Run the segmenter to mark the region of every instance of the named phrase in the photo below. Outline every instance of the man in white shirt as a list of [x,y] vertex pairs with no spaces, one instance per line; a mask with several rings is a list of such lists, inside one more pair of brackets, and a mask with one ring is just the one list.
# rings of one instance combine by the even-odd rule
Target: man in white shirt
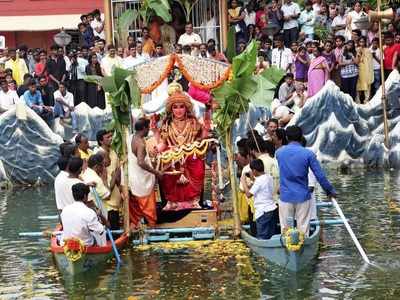
[[314,35],[315,14],[312,8],[312,4],[311,0],[308,0],[305,4],[305,8],[301,13],[299,18],[299,22],[301,26],[301,31],[304,35],[305,38],[308,38],[313,39]]
[[[72,192],[75,202],[66,206],[61,213],[61,219],[63,226],[63,243],[66,239],[75,238],[79,239],[87,246],[94,246],[92,245],[102,246],[106,246],[106,229],[103,224],[109,225],[103,216],[97,215],[95,211],[87,206],[91,204],[88,200],[88,195],[90,191],[89,187],[83,183],[77,183],[72,186]],[[101,223],[99,220],[100,217]]]
[[273,235],[277,233],[277,227],[278,213],[277,206],[273,198],[273,179],[271,175],[264,173],[264,165],[262,159],[256,159],[250,162],[250,166],[252,175],[255,178],[254,183],[250,189],[248,186],[246,180],[242,175],[241,181],[247,197],[249,198],[254,197],[254,203],[255,215],[257,230],[257,239],[270,239]]
[[189,45],[190,46],[192,50],[191,54],[195,56],[198,55],[198,49],[200,45],[202,42],[200,35],[197,34],[193,32],[193,27],[192,23],[187,23],[185,26],[185,33],[183,34],[179,37],[178,44],[182,45],[183,46]]
[[138,58],[136,50],[136,45],[133,43],[128,46],[129,54],[130,55],[125,58],[124,57],[122,64],[124,69],[133,70],[135,66],[136,66],[147,60],[142,56]]
[[148,53],[144,53],[143,50],[143,43],[139,41],[137,41],[136,44],[136,57],[142,59],[146,61],[149,61],[150,59],[150,57]]
[[103,75],[104,76],[110,76],[114,67],[122,67],[122,58],[116,55],[116,49],[114,45],[110,45],[106,48],[108,49],[108,53],[101,61],[101,67]]
[[333,20],[331,24],[331,28],[336,36],[336,35],[340,35],[345,37],[346,20],[347,18],[345,14],[345,8],[342,6],[340,6],[338,12],[339,10],[339,13]]
[[298,19],[300,15],[300,9],[298,4],[297,3],[293,3],[292,0],[286,0],[286,3],[282,5],[281,10],[283,14],[284,25],[283,23],[283,25],[285,46],[289,47],[291,43],[298,40],[298,35],[299,31],[298,26],[299,26],[297,18]]
[[92,14],[94,18],[92,22],[90,24],[93,30],[94,37],[98,37],[101,39],[105,39],[104,26],[104,20],[101,19],[101,15],[99,10],[97,9],[95,9],[92,13]]
[[370,50],[372,55],[372,61],[374,73],[374,80],[372,84],[372,90],[371,94],[374,95],[379,88],[381,84],[381,74],[380,63],[381,53],[379,47],[379,39],[377,38],[373,38],[375,39],[372,39]]
[[55,103],[54,108],[54,113],[55,117],[60,117],[61,119],[62,120],[67,118],[71,118],[72,124],[72,128],[74,132],[77,132],[78,128],[77,127],[77,120],[76,115],[74,111],[74,98],[72,94],[73,93],[68,92],[64,83],[60,82],[58,90],[54,92],[54,99]]
[[67,171],[68,166],[69,158],[64,156],[62,156],[58,159],[57,163],[58,167],[60,170],[54,181],[54,186],[56,205],[59,212],[60,214],[65,205],[63,190],[63,187],[65,179],[69,175]]
[[8,88],[8,84],[5,80],[1,82],[0,99],[0,115],[14,107],[19,101],[19,98],[16,91],[13,91]]
[[283,40],[282,36],[278,36],[275,40],[275,45],[276,47],[272,50],[271,61],[271,65],[272,65],[285,71],[289,71],[293,62],[293,58],[292,51],[288,48],[284,47]]
[[[110,189],[105,180],[101,177],[105,172],[104,167],[105,169],[105,164],[104,160],[105,156],[101,153],[96,153],[89,158],[88,163],[88,168],[82,173],[82,178],[86,184],[95,183],[95,189],[100,198],[103,202],[103,205],[106,206],[108,200],[111,194]],[[94,196],[90,194],[89,200],[94,201]]]
[[54,183],[56,199],[56,203],[59,214],[66,206],[75,202],[74,198],[72,194],[72,186],[77,183],[83,183],[79,177],[79,176],[82,171],[83,161],[81,158],[75,157],[71,157],[68,161],[68,172],[62,171],[57,176]]

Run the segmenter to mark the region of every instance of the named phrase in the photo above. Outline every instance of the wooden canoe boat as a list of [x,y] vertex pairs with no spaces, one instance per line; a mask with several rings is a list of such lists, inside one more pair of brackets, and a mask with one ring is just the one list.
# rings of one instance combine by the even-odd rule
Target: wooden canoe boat
[[[109,259],[113,257],[113,251],[112,246],[110,241],[107,241],[107,245],[103,247],[94,246],[90,247],[86,247],[86,249],[78,260],[74,261],[69,260],[64,252],[64,248],[57,243],[57,237],[53,236],[51,239],[51,252],[52,252],[58,268],[63,274],[74,275],[82,273],[93,270],[98,267],[105,264]],[[116,247],[119,249],[123,248],[128,242],[129,238],[124,232],[119,238],[115,240]],[[59,230],[59,227],[55,229]]]
[[310,237],[304,239],[304,243],[302,247],[299,251],[289,251],[284,245],[280,234],[274,236],[268,240],[260,240],[251,235],[245,228],[241,232],[242,238],[245,242],[255,253],[273,263],[281,266],[291,271],[296,272],[301,270],[310,264],[313,259],[317,257],[319,248],[320,231],[320,227],[318,224]]

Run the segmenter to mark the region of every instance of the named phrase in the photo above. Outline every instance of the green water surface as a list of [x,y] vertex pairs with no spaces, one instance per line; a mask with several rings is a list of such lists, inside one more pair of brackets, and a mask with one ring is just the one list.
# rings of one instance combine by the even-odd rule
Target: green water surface
[[[39,231],[52,228],[55,221],[38,221],[37,216],[54,214],[56,210],[52,187],[0,191],[0,299],[126,299],[131,296],[135,299],[400,299],[400,201],[399,174],[357,170],[347,174],[330,171],[329,176],[339,193],[339,202],[371,260],[377,266],[363,266],[362,260],[344,228],[340,226],[332,226],[323,228],[319,258],[305,270],[298,274],[289,273],[251,254],[248,265],[240,267],[235,259],[219,257],[218,253],[208,256],[184,249],[163,251],[139,252],[132,247],[123,251],[122,256],[123,264],[118,271],[112,262],[101,272],[94,272],[75,279],[65,278],[57,271],[49,249],[49,241],[45,239],[18,238],[18,231]],[[331,209],[324,208],[321,214],[325,217],[336,217]]]

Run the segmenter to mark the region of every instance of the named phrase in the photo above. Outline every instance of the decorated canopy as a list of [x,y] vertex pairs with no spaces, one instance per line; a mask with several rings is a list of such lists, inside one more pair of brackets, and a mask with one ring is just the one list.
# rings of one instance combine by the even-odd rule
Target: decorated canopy
[[142,94],[149,94],[155,90],[169,75],[175,66],[178,67],[183,76],[194,86],[201,89],[208,90],[218,87],[226,80],[229,78],[230,70],[230,65],[219,61],[197,57],[189,55],[183,55],[171,54],[142,64],[136,67],[136,79],[140,90]]

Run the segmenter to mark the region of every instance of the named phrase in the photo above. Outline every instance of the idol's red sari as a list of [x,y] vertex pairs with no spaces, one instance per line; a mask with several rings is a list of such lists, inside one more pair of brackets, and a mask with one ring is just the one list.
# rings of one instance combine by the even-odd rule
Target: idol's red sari
[[[204,178],[205,174],[205,167],[203,157],[195,157],[192,155],[187,157],[182,167],[183,167],[184,173],[183,174],[188,181],[185,185],[178,182],[181,176],[181,174],[176,175],[166,174],[162,177],[161,184],[165,199],[169,202],[165,209],[166,210],[178,210],[200,208],[198,203],[203,189]],[[170,169],[166,171],[172,171],[172,167]]]

